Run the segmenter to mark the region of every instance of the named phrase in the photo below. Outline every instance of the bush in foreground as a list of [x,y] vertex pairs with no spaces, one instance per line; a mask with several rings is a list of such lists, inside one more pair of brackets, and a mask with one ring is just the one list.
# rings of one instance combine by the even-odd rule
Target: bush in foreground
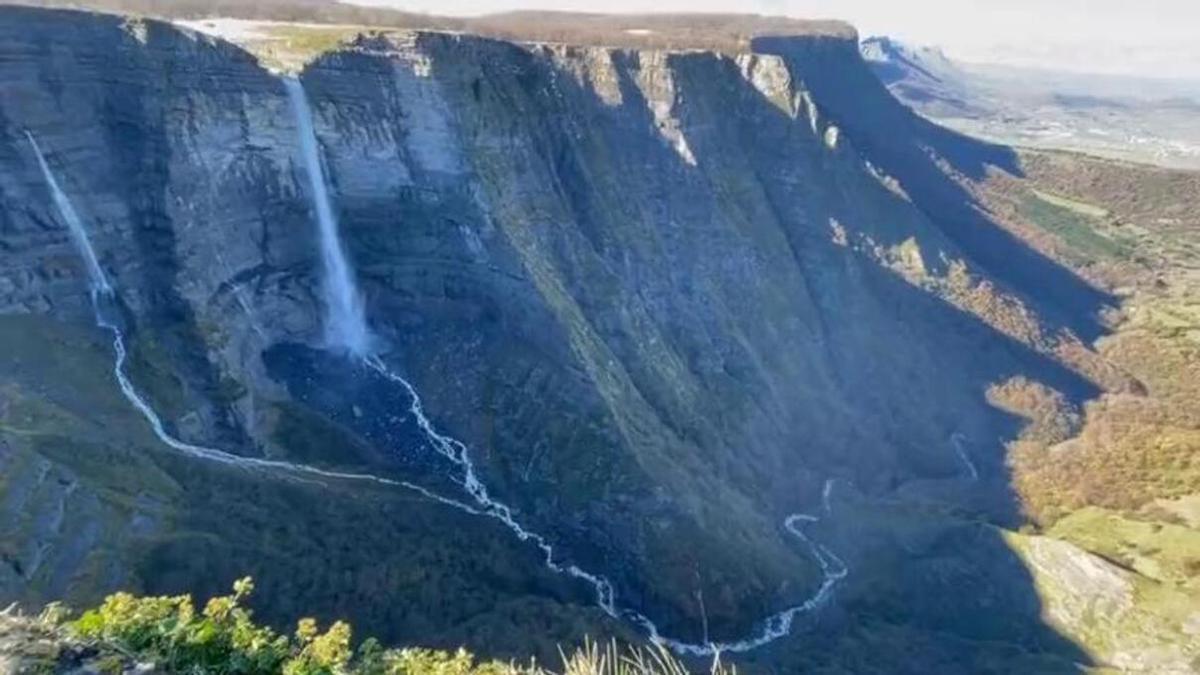
[[[190,596],[136,597],[127,593],[112,594],[99,606],[70,621],[66,611],[52,604],[37,621],[27,621],[21,630],[36,630],[42,644],[51,633],[70,643],[55,651],[40,650],[37,663],[30,663],[25,672],[54,672],[75,670],[82,654],[102,663],[103,672],[150,672],[231,675],[546,675],[559,672],[565,675],[685,675],[690,671],[662,647],[623,649],[612,643],[603,648],[592,643],[563,656],[560,671],[551,671],[539,666],[497,662],[479,662],[462,648],[455,653],[414,648],[386,649],[372,638],[353,649],[351,627],[340,620],[322,631],[313,618],[300,619],[293,634],[285,635],[255,623],[243,602],[253,589],[252,580],[245,577],[234,584],[232,595],[213,598],[198,612]],[[15,621],[9,616],[0,626],[0,661],[4,661],[4,632],[14,643]],[[708,670],[714,675],[733,674],[716,660]]]

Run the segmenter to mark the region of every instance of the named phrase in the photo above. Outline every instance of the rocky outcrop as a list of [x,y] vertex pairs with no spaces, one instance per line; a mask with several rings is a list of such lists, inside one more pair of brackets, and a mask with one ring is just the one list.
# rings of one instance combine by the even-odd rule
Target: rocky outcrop
[[120,673],[124,675],[154,675],[161,672],[152,662],[140,662],[112,646],[88,644],[72,637],[64,630],[46,620],[0,612],[0,672],[22,675],[26,673],[69,673],[80,674],[103,673]]
[[[740,636],[752,621],[812,593],[822,576],[817,564],[779,525],[791,511],[820,509],[821,487],[832,477],[877,497],[913,481],[958,481],[963,465],[951,437],[971,438],[981,497],[962,497],[959,507],[1011,522],[1001,446],[1018,422],[986,401],[987,386],[1019,374],[1078,399],[1096,390],[1083,376],[940,296],[931,281],[957,275],[989,280],[1059,328],[1095,329],[1089,314],[1104,298],[1024,250],[982,214],[951,203],[959,190],[938,162],[1005,165],[1003,153],[925,127],[885,94],[846,37],[772,38],[743,54],[512,43],[456,34],[414,32],[367,36],[311,62],[300,75],[312,106],[346,246],[386,361],[411,377],[436,425],[468,443],[490,488],[583,567],[604,571],[625,603],[655,618],[666,633],[694,640]],[[438,469],[411,461],[368,414],[386,400],[320,351],[319,262],[287,101],[281,81],[231,44],[164,24],[76,13],[0,8],[0,201],[0,303],[7,311],[87,322],[87,283],[52,209],[23,134],[34,133],[85,219],[133,331],[133,377],[180,436],[245,454],[286,456],[336,466],[371,465],[422,481]],[[843,542],[856,527],[834,515],[827,526]],[[1029,284],[1064,279],[1046,301]],[[152,546],[142,560],[172,560],[171,548]],[[166,574],[147,563],[144,579]]]
[[1169,593],[1156,587],[1157,583],[1087,552],[1067,542],[1047,538],[1012,535],[1010,541],[1028,563],[1040,593],[1046,600],[1045,610],[1052,623],[1082,637],[1104,663],[1125,671],[1193,673],[1200,662],[1200,650],[1195,639],[1198,614],[1186,605],[1172,606]]

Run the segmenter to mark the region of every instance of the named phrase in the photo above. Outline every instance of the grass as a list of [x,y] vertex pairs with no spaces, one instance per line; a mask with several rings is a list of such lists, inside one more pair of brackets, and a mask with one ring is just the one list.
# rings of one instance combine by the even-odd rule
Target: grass
[[[1200,651],[1191,626],[1200,597],[1200,521],[1189,518],[1200,493],[1200,275],[1195,275],[1200,176],[1056,153],[1022,153],[1027,179],[1008,189],[1017,214],[1037,228],[1022,230],[1029,240],[1094,283],[1118,292],[1124,299],[1110,334],[1091,346],[1105,365],[1128,378],[1076,413],[1043,393],[1017,387],[995,388],[993,402],[1031,421],[1008,449],[1013,485],[1027,514],[1047,537],[1010,536],[1010,544],[1030,565],[1047,619],[1113,668],[1163,672],[1194,672],[1200,665]],[[1158,662],[1168,644],[1184,647],[1169,661]]]
[[252,40],[247,46],[269,67],[290,72],[299,72],[306,65],[323,54],[334,51],[359,34],[371,30],[362,26],[267,25],[262,27],[262,31],[267,37],[260,40]]
[[[0,385],[13,391],[26,392],[28,398],[42,400],[59,411],[59,417],[39,423],[38,429],[49,429],[63,422],[62,415],[75,416],[91,415],[110,420],[130,417],[120,414],[128,408],[113,379],[111,348],[107,338],[89,327],[52,320],[44,316],[28,315],[0,316]],[[43,407],[40,414],[51,414]],[[122,427],[113,431],[128,431]],[[20,422],[28,427],[31,422]]]
[[1035,191],[1019,201],[1019,210],[1024,217],[1046,231],[1054,235],[1068,249],[1064,253],[1075,262],[1085,264],[1103,260],[1122,260],[1128,258],[1132,252],[1126,243],[1099,233],[1100,217],[1095,214],[1103,210]]
[[1095,507],[1088,507],[1075,512],[1060,520],[1049,531],[1049,535],[1069,541],[1136,571],[1143,576],[1166,584],[1200,591],[1200,531],[1182,525],[1127,517],[1111,511]]
[[1092,204],[1072,199],[1035,189],[1032,191],[1036,197],[1046,202],[1072,211],[1081,215],[1093,218],[1107,218],[1110,214],[1108,210]]
[[0,575],[0,594],[27,603],[42,603],[49,597],[64,597],[71,601],[94,600],[115,570],[128,567],[128,553],[140,545],[140,530],[130,523],[169,521],[179,494],[177,483],[156,464],[156,456],[146,450],[154,440],[146,425],[121,396],[112,373],[112,354],[106,337],[85,324],[56,321],[37,316],[0,317],[0,442],[9,457],[0,471],[0,555],[20,568],[15,576]]
[[[1099,663],[1123,672],[1130,670],[1146,672],[1193,672],[1200,659],[1200,644],[1189,635],[1191,618],[1200,601],[1200,596],[1195,589],[1161,582],[1124,565],[1123,559],[1108,555],[1112,550],[1087,553],[1077,544],[1046,537],[1032,537],[1016,533],[1006,533],[1006,541],[1028,564],[1046,619],[1086,648]],[[1109,514],[1089,512],[1061,533],[1083,537],[1091,545],[1119,546],[1123,537],[1104,530],[1113,523]],[[1142,526],[1126,522],[1121,528],[1137,529]]]
[[1157,499],[1151,508],[1161,515],[1161,519],[1184,524],[1196,530],[1200,530],[1200,493],[1175,499]]
[[1045,193],[1057,196],[1070,195],[1070,201],[1089,204],[1109,212],[1123,222],[1149,231],[1157,235],[1186,233],[1200,222],[1200,172],[1173,170],[1150,166],[1095,159],[1068,153],[1044,152],[1022,152],[1021,161],[1027,177]]

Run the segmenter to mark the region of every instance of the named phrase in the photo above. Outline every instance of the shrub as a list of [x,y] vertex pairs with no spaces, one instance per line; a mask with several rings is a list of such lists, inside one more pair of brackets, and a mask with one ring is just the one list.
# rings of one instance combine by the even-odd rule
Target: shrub
[[[348,623],[337,621],[322,633],[315,619],[301,619],[291,637],[253,623],[251,611],[242,604],[254,589],[251,578],[243,578],[234,583],[232,595],[211,598],[198,614],[189,596],[136,597],[128,593],[111,594],[99,607],[85,612],[77,620],[65,622],[65,612],[56,604],[43,614],[43,621],[63,625],[75,636],[110,648],[141,661],[153,662],[161,671],[173,673],[239,675],[552,675],[536,665],[524,667],[496,662],[479,662],[463,648],[453,653],[415,648],[385,649],[374,639],[366,639],[356,650],[352,649],[352,630]],[[633,648],[623,649],[611,642],[605,649],[592,642],[563,657],[562,672],[566,675],[684,675],[690,671],[660,645],[648,650]],[[716,660],[710,668],[713,675],[731,674]]]
[[264,674],[279,672],[294,650],[288,639],[253,623],[250,611],[239,605],[253,590],[252,580],[245,578],[234,583],[234,594],[209,600],[202,613],[197,614],[189,596],[137,598],[127,593],[110,595],[100,607],[86,612],[70,626],[81,637],[102,640],[127,651],[147,656],[173,672],[187,672]]

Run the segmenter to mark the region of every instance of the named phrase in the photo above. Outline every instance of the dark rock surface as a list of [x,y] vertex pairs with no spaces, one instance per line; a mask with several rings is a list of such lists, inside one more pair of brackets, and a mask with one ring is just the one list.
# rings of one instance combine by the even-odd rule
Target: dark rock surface
[[[894,102],[862,62],[852,39],[825,37],[760,39],[742,55],[520,44],[436,32],[372,36],[314,60],[303,73],[348,249],[385,362],[411,379],[437,427],[469,445],[488,487],[576,563],[612,578],[621,604],[653,616],[665,633],[688,639],[741,637],[761,617],[808,596],[820,581],[819,567],[780,525],[788,512],[818,511],[828,478],[855,503],[884,499],[906,484],[943,485],[940,513],[1012,525],[1021,519],[1006,482],[1002,445],[1020,421],[987,402],[988,386],[1020,375],[1082,401],[1098,387],[1035,340],[1020,340],[942,292],[949,279],[969,278],[1026,307],[1037,330],[1091,340],[1102,332],[1096,316],[1109,298],[1032,251],[990,221],[959,181],[992,169],[1016,171],[1010,154],[933,127]],[[387,473],[454,496],[452,479],[404,418],[405,394],[320,348],[319,259],[287,102],[280,81],[237,47],[167,25],[71,12],[0,8],[0,323],[32,314],[46,336],[71,334],[12,368],[7,387],[40,401],[55,357],[91,344],[81,397],[112,402],[102,337],[88,331],[87,281],[54,212],[23,132],[35,134],[87,224],[132,328],[133,377],[179,436],[239,453]],[[95,532],[46,549],[79,600],[124,586],[214,593],[238,575],[255,574],[267,617],[289,621],[299,609],[349,617],[380,637],[515,653],[532,629],[551,641],[609,629],[584,588],[543,571],[536,555],[491,522],[380,489],[328,489],[197,465],[153,446],[144,429],[128,444],[135,485],[114,491],[107,473],[80,478],[83,428],[110,454],[136,418],[97,433],[108,409],[64,402],[54,409],[74,423],[56,456],[20,436],[21,478],[5,481],[0,496],[12,501],[41,467],[84,485],[69,498],[98,500]],[[938,517],[899,535],[882,507],[838,508],[817,534],[854,569],[821,630],[850,635],[875,620],[904,635],[936,633],[1040,653],[1069,660],[1084,658],[1043,624],[1027,573],[991,528]],[[48,600],[62,587],[16,569],[0,579],[0,599]],[[968,486],[952,435],[967,436],[985,478]],[[122,517],[145,535],[108,535]],[[46,528],[25,524],[11,530],[31,542]]]

